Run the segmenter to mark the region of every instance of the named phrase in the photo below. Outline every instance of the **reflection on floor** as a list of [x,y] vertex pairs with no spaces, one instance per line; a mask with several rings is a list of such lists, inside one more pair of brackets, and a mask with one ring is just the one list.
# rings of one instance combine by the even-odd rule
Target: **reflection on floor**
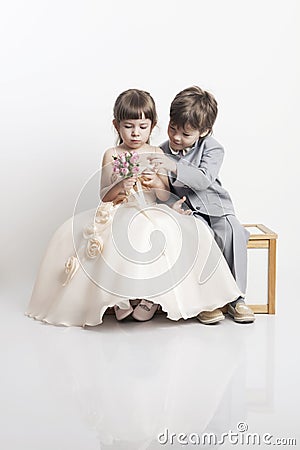
[[[259,315],[254,325],[238,325],[228,318],[218,325],[206,326],[195,320],[171,322],[162,315],[147,323],[138,323],[131,320],[120,324],[111,316],[107,316],[103,324],[94,328],[69,328],[46,325],[25,317],[20,307],[3,299],[1,331],[1,421],[0,448],[7,450],[29,449],[33,450],[160,449],[199,448],[205,433],[212,433],[209,447],[222,449],[254,447],[245,445],[247,434],[256,433],[261,441],[259,448],[268,448],[279,438],[296,438],[298,443],[284,448],[299,448],[298,405],[299,355],[296,337],[298,333],[296,320],[283,315],[271,316]],[[221,433],[237,433],[226,439]],[[268,438],[262,439],[265,432],[273,436]]]

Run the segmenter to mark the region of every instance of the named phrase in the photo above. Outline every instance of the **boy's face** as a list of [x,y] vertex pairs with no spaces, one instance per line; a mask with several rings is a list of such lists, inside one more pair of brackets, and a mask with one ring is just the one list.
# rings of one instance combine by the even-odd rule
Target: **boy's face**
[[170,121],[168,127],[168,134],[171,148],[176,151],[180,151],[181,150],[188,147],[192,147],[199,138],[205,136],[208,130],[201,134],[198,130],[192,128],[188,125],[185,126],[185,128],[179,127]]

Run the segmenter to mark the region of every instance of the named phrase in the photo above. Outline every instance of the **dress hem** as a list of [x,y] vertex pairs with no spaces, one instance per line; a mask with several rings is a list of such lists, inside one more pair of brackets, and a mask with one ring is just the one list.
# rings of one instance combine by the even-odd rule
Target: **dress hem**
[[[157,304],[159,305],[163,312],[167,314],[168,319],[176,322],[182,319],[185,320],[196,318],[201,312],[206,311],[212,311],[216,309],[221,308],[234,301],[241,297],[245,299],[245,295],[239,293],[235,298],[228,301],[225,301],[220,304],[212,307],[202,308],[195,314],[191,315],[187,315],[176,318],[175,317],[171,317],[171,313],[165,308],[164,308],[162,304],[158,302]],[[103,324],[103,318],[108,308],[113,308],[114,304],[108,305],[101,316],[101,320],[99,322],[91,323],[77,324],[73,324],[65,322],[60,322],[56,323],[52,321],[50,321],[45,318],[40,318],[36,315],[26,312],[25,315],[26,316],[39,321],[43,323],[46,323],[50,325],[70,327],[79,327],[84,328],[87,326],[97,326]]]

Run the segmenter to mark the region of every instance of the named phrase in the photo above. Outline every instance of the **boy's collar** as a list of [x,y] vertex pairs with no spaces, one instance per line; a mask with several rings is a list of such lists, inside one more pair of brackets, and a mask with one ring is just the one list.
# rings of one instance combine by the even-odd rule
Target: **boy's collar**
[[169,149],[172,155],[181,156],[181,155],[184,156],[192,150],[197,146],[199,140],[197,140],[194,144],[193,146],[185,148],[181,150],[173,150],[170,145],[170,142],[169,145]]

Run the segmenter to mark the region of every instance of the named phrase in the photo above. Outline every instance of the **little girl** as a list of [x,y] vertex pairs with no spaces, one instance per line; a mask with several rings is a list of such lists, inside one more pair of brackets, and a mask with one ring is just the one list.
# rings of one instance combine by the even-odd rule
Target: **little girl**
[[40,269],[26,315],[55,325],[80,326],[100,324],[107,308],[114,307],[117,319],[121,320],[131,315],[137,320],[144,321],[152,318],[159,304],[170,320],[179,320],[197,316],[202,311],[211,311],[228,303],[243,295],[238,288],[222,254],[205,224],[191,216],[178,213],[164,203],[170,196],[167,174],[150,166],[149,162],[154,153],[163,153],[161,149],[149,145],[150,135],[157,121],[155,104],[149,93],[135,89],[131,89],[122,93],[115,102],[113,123],[119,135],[119,146],[106,150],[103,158],[101,178],[101,203],[96,209],[85,211],[76,217],[76,228],[72,217],[59,228],[50,242]]

